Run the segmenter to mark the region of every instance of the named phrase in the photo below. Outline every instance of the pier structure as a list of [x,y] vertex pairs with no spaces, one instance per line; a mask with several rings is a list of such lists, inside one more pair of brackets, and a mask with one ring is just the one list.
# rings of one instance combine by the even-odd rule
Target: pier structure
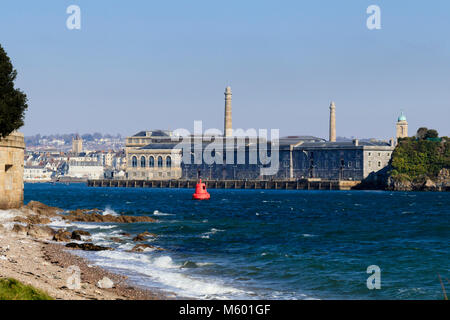
[[[299,180],[202,180],[205,184],[207,189],[262,189],[285,190],[350,190],[359,185],[362,181],[334,180],[308,179],[301,179]],[[197,180],[188,179],[166,180],[121,180],[102,179],[98,180],[87,180],[88,187],[111,187],[134,188],[185,188],[189,189],[196,188]]]

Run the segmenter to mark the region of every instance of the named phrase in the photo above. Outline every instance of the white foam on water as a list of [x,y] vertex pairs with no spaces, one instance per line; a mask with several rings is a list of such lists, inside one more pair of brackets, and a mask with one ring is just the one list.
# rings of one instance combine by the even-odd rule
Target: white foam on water
[[158,216],[171,216],[175,214],[173,214],[161,212],[157,210],[154,210],[153,215]]
[[119,249],[126,250],[130,250],[136,245],[132,243],[124,243],[126,244],[122,244],[118,246]]
[[184,274],[180,266],[173,262],[172,258],[169,256],[152,257],[147,254],[134,253],[114,251],[101,251],[95,254],[95,263],[100,266],[113,268],[136,273],[140,275],[149,277],[152,282],[158,283],[169,291],[176,292],[179,296],[207,299],[224,299],[251,295],[252,293],[228,286],[217,280],[207,279],[199,279],[189,275]]
[[20,214],[20,211],[16,210],[0,210],[0,223],[2,222],[6,222],[12,219]]
[[304,238],[305,237],[315,237],[318,235],[308,234],[302,234]]
[[69,223],[61,218],[62,217],[53,217],[49,220],[52,221],[48,224],[47,225],[51,227],[61,228],[65,228],[75,226],[71,223]]
[[208,239],[211,237],[209,236],[216,234],[218,232],[222,232],[226,231],[224,230],[214,228],[211,228],[209,232],[204,233],[200,235],[201,238]]
[[117,225],[107,225],[91,223],[74,223],[70,226],[73,226],[80,229],[112,229],[117,227]]
[[108,205],[102,213],[102,215],[107,216],[105,215],[117,216],[121,216],[112,209]]

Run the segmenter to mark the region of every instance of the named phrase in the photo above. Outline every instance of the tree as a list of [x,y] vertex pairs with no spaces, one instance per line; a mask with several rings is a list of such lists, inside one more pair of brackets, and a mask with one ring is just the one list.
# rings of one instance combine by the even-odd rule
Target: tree
[[5,137],[15,130],[19,129],[24,123],[24,111],[28,108],[26,95],[19,89],[14,88],[14,82],[18,73],[14,68],[8,56],[0,44],[0,137]]
[[427,135],[428,129],[426,127],[422,127],[417,130],[416,137],[419,139],[425,139],[426,133]]
[[431,138],[438,138],[439,136],[438,132],[436,130],[432,129],[428,130],[424,138],[424,139]]

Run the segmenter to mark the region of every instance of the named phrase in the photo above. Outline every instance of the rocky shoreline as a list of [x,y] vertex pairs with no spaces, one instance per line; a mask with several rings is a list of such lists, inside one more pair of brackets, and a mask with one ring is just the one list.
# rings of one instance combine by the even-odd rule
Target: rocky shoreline
[[[47,206],[38,202],[32,201],[26,206],[14,210],[0,211],[0,277],[13,278],[46,292],[55,299],[72,300],[144,300],[169,299],[167,295],[157,291],[150,291],[129,283],[126,277],[105,270],[99,267],[90,265],[89,261],[69,252],[73,249],[95,251],[113,249],[94,245],[89,238],[89,232],[81,230],[68,231],[64,229],[55,230],[46,225],[56,216],[68,221],[99,222],[128,223],[141,222],[155,222],[153,218],[142,216],[123,216],[101,215],[97,209],[89,210],[78,210],[63,214],[61,209]],[[81,282],[78,286],[72,287],[67,280],[73,275],[73,266],[79,269]],[[157,236],[149,233],[142,233],[134,237],[132,241],[143,241],[148,237]],[[148,245],[138,243],[132,250],[136,252],[143,252]]]
[[360,190],[373,190],[396,191],[419,191],[424,192],[428,191],[435,192],[450,192],[450,169],[444,168],[440,170],[438,175],[434,178],[427,177],[414,181],[409,180],[404,177],[395,177],[390,174],[391,167],[387,167],[379,172],[369,175],[369,177],[362,181],[355,189]]

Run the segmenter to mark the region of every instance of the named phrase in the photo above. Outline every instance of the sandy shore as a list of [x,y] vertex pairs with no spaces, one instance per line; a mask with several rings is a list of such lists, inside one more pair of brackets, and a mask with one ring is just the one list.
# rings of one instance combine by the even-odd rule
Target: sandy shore
[[[88,261],[73,254],[62,244],[47,240],[40,239],[12,230],[19,217],[30,215],[29,209],[12,210],[0,212],[0,277],[10,277],[44,291],[55,299],[72,300],[143,300],[168,299],[161,293],[153,292],[130,285],[127,281],[126,277],[111,273],[101,268],[90,265]],[[81,287],[77,289],[69,289],[67,279],[74,275],[70,271],[69,266],[77,266],[81,272]],[[110,289],[99,288],[96,283],[104,277],[107,277],[113,281],[114,287]]]

